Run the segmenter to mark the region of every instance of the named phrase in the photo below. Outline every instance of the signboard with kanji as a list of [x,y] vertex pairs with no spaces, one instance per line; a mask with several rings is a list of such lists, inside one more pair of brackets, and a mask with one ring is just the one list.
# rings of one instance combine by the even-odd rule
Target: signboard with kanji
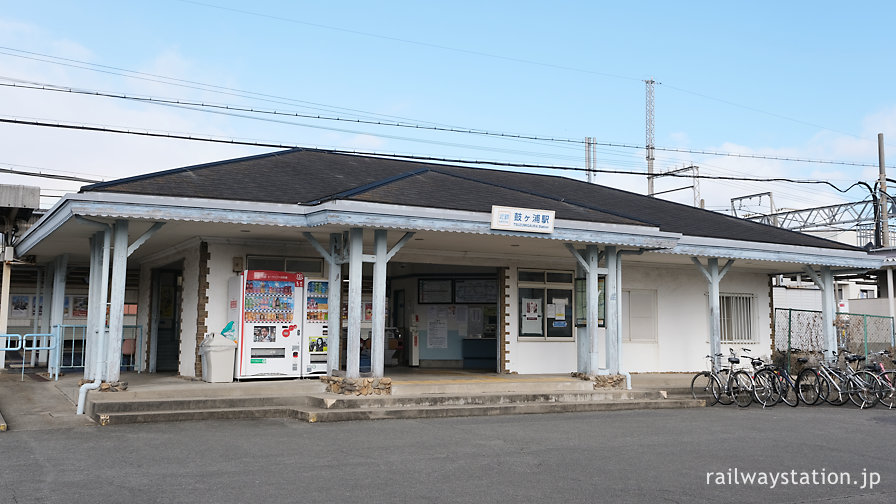
[[555,212],[552,210],[545,210],[521,208],[497,206],[492,206],[491,221],[491,229],[507,230],[527,232],[544,233],[549,234],[553,232],[554,226],[554,216]]

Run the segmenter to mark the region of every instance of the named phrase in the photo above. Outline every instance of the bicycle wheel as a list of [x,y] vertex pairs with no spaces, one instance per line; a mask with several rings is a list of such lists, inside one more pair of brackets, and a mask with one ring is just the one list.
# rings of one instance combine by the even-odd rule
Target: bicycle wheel
[[728,369],[721,369],[716,376],[719,384],[719,389],[716,395],[716,398],[719,403],[725,405],[729,405],[733,403],[734,399],[731,393],[730,380],[728,379],[729,371]]
[[779,381],[779,385],[781,388],[781,401],[789,406],[794,407],[798,406],[799,402],[799,399],[795,384],[791,376],[785,376],[786,371],[782,369]]
[[753,402],[753,381],[749,374],[745,371],[741,370],[734,373],[731,378],[732,395],[734,400],[739,407],[747,407]]
[[769,369],[761,369],[754,377],[754,400],[766,407],[774,406],[778,401],[780,396],[777,385],[777,377],[773,371]]
[[796,388],[798,393],[799,399],[808,405],[815,405],[820,399],[820,380],[817,371],[810,368],[806,368],[801,371],[796,380]]
[[826,379],[820,374],[818,374],[819,380],[819,402],[828,402],[827,398],[830,393],[831,387],[830,382]]
[[710,372],[704,371],[705,372],[697,373],[693,378],[691,384],[691,393],[694,399],[698,399],[705,400],[707,406],[713,406],[718,400],[713,393],[714,378]]
[[879,377],[882,387],[881,393],[879,395],[880,403],[886,407],[892,409],[896,403],[896,371],[886,371],[880,374]]
[[870,408],[875,406],[879,400],[878,394],[881,390],[881,386],[876,376],[869,371],[861,370],[856,372],[849,380],[849,399],[857,406],[862,409]]
[[848,401],[848,382],[842,375],[835,373],[831,373],[823,378],[827,385],[827,392],[822,398],[828,403],[835,406],[840,406],[844,404]]

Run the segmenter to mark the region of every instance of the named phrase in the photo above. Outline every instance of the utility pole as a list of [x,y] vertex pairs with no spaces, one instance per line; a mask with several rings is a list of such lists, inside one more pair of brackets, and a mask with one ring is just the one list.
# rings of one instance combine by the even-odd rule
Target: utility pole
[[586,137],[586,148],[587,150],[586,155],[587,177],[587,181],[590,183],[596,183],[597,175],[597,143],[595,137]]
[[646,84],[646,152],[648,179],[648,196],[654,196],[654,169],[653,165],[654,159],[654,86],[656,83],[652,78],[643,82]]
[[590,170],[594,169],[591,165],[591,137],[585,137],[585,171],[588,175],[588,183],[593,185],[594,181],[594,172]]
[[885,248],[890,246],[889,233],[889,197],[887,196],[886,175],[884,147],[883,133],[878,133],[879,160],[879,199],[880,211],[879,211],[881,226],[881,246]]

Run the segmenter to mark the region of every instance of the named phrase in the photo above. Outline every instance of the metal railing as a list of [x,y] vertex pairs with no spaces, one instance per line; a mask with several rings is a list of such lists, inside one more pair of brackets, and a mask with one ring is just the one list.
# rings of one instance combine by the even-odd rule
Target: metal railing
[[[22,381],[24,378],[27,352],[35,353],[41,351],[51,351],[48,361],[48,373],[58,381],[59,367],[52,364],[56,361],[56,356],[59,352],[54,352],[58,347],[58,337],[57,333],[30,333],[25,335],[15,334],[0,334],[0,340],[2,340],[2,344],[0,344],[0,351],[6,352],[15,351],[20,353],[22,360],[21,365]],[[15,345],[10,346],[10,341],[15,341]]]
[[[63,336],[63,343],[60,355],[60,366],[72,369],[84,369],[86,360],[87,325],[64,325],[60,326]],[[123,325],[122,340],[121,369],[139,372],[143,371],[139,364],[143,356],[143,325]],[[124,344],[128,340],[134,340],[133,353],[124,353],[128,345]]]
[[[48,360],[48,372],[51,378],[55,376],[55,380],[58,380],[59,375],[58,354],[59,340],[58,331],[53,333],[27,334],[22,336],[22,380],[24,380],[25,362],[25,353],[31,351],[33,356],[34,352],[44,351],[49,351],[50,353]],[[28,343],[29,339],[34,343],[30,347]]]
[[[60,368],[73,369],[83,369],[85,365],[87,327],[82,325],[58,325],[53,333],[11,334],[0,334],[0,352],[20,352],[22,360],[22,379],[24,379],[26,364],[26,355],[30,352],[32,357],[41,351],[50,351],[47,361],[49,375],[57,380]],[[121,369],[141,372],[140,363],[143,356],[143,327],[139,325],[123,325],[122,344]],[[126,340],[134,340],[134,345],[124,345]],[[129,346],[133,347],[133,351],[125,353]]]

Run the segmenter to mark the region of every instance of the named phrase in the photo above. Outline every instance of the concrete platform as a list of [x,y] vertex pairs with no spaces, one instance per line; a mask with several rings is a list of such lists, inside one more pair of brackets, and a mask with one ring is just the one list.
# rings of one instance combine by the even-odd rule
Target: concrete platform
[[86,415],[76,415],[80,374],[68,374],[53,382],[36,374],[26,374],[23,382],[18,372],[0,372],[0,421],[11,430],[33,430],[128,423],[250,418],[290,418],[311,422],[363,420],[394,418],[421,418],[660,408],[698,407],[703,405],[680,393],[689,389],[691,374],[632,375],[633,390],[594,390],[591,383],[565,375],[512,375],[455,370],[403,369],[387,369],[387,374],[393,381],[393,394],[388,396],[341,396],[324,392],[324,384],[317,379],[285,379],[257,380],[229,383],[209,383],[167,374],[122,373],[121,381],[128,382],[128,390],[119,392],[90,391],[87,395]]

